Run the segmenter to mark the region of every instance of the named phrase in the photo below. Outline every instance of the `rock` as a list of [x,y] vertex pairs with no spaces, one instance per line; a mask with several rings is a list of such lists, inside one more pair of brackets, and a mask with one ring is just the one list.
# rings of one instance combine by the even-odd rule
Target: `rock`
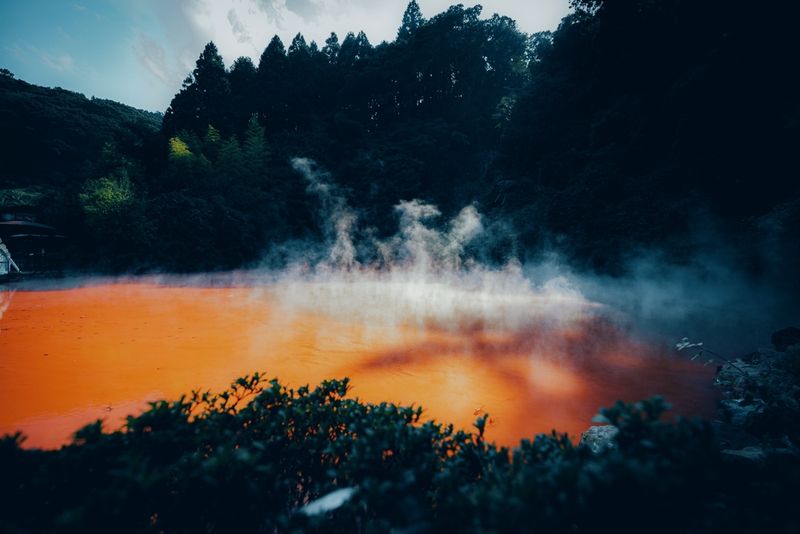
[[771,340],[777,351],[782,352],[786,352],[791,346],[800,344],[800,328],[793,327],[789,327],[777,331],[772,334]]
[[764,405],[763,401],[757,400],[747,403],[742,399],[734,399],[732,400],[724,400],[720,402],[720,406],[726,416],[727,421],[732,425],[744,429],[748,429],[757,417],[763,414],[764,410]]
[[767,455],[765,451],[760,447],[751,446],[736,450],[727,449],[721,451],[722,457],[729,460],[753,463],[761,463],[766,459]]
[[596,454],[608,449],[612,449],[616,448],[615,438],[618,433],[618,429],[610,425],[592,426],[582,434],[580,441],[580,445],[585,445],[589,447],[592,452]]

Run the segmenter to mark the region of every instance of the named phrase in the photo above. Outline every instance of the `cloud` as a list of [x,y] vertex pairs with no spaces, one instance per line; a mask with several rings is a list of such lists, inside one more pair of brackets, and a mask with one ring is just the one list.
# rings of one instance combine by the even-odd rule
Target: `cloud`
[[253,2],[257,9],[266,14],[270,21],[276,22],[281,20],[280,2],[276,0],[256,0]]
[[26,43],[16,43],[4,49],[19,61],[23,63],[28,63],[32,60],[41,64],[51,70],[61,73],[71,72],[74,71],[76,64],[75,60],[69,53],[55,53],[47,51]]
[[75,61],[73,57],[66,53],[56,54],[52,54],[46,51],[31,47],[32,51],[37,55],[42,64],[51,69],[58,72],[72,72],[75,67]]
[[23,47],[20,44],[16,43],[15,44],[3,47],[5,50],[18,61],[25,63],[27,63],[28,55]]
[[85,5],[75,3],[71,6],[73,11],[87,15],[93,16],[98,22],[103,22],[106,18],[106,16],[98,12],[91,9]]
[[251,42],[252,38],[243,25],[236,12],[233,8],[228,11],[228,20],[232,30],[235,36],[238,36],[238,42],[243,43]]
[[320,8],[317,4],[310,0],[285,0],[286,9],[299,16],[308,22],[312,22],[316,21]]
[[142,65],[161,82],[168,86],[173,87],[179,79],[179,78],[169,66],[165,49],[156,41],[143,33],[139,33],[137,41],[133,48],[137,58]]

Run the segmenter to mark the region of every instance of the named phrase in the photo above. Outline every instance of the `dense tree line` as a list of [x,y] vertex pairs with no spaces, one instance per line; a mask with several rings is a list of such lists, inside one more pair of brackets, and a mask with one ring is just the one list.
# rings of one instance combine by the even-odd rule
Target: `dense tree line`
[[92,166],[105,144],[111,143],[131,157],[143,159],[149,158],[146,145],[151,135],[159,130],[163,115],[144,111],[111,101],[95,98],[90,99],[81,94],[59,88],[51,89],[39,87],[17,79],[5,68],[0,75],[0,128],[2,132],[2,167],[0,171],[0,188],[42,186],[70,187],[93,171]]
[[480,6],[469,8],[455,6],[426,22],[415,2],[410,3],[395,41],[373,46],[364,33],[346,35],[340,44],[338,35],[332,33],[322,48],[298,34],[287,49],[277,36],[267,45],[256,67],[248,58],[239,58],[227,72],[215,46],[210,42],[198,60],[197,66],[164,116],[165,136],[204,135],[210,124],[224,136],[242,136],[252,115],[263,125],[269,149],[285,158],[296,155],[314,158],[332,173],[376,225],[389,229],[393,204],[404,199],[422,198],[453,210],[473,201],[488,185],[487,169],[499,142],[502,100],[522,89],[527,78],[526,39],[512,20],[498,15],[483,21]]
[[[614,258],[602,250],[621,250],[673,240],[678,250],[689,234],[714,224],[722,236],[765,241],[769,236],[754,229],[770,227],[788,246],[800,225],[798,166],[791,149],[800,142],[800,84],[789,68],[798,52],[793,26],[798,14],[798,5],[784,2],[777,11],[738,1],[573,0],[574,13],[565,18],[556,32],[535,38],[530,66],[531,80],[516,106],[505,136],[499,168],[504,176],[494,184],[502,212],[524,221],[533,219],[553,233],[567,236],[572,254],[601,263]],[[533,225],[518,224],[528,243],[541,239]]]
[[[54,93],[45,125],[25,106],[3,102],[5,127],[38,134],[3,144],[14,170],[3,173],[16,186],[45,183],[66,194],[60,219],[77,237],[78,257],[116,269],[147,268],[194,270],[236,267],[256,260],[270,245],[291,239],[318,237],[315,200],[288,161],[295,156],[312,158],[328,171],[368,223],[384,234],[394,230],[394,204],[416,198],[437,204],[446,215],[474,201],[489,215],[512,222],[517,246],[498,251],[524,256],[554,246],[578,261],[613,271],[632,248],[663,246],[677,259],[698,242],[686,238],[711,221],[718,236],[748,236],[747,242],[786,240],[800,223],[798,184],[792,150],[799,140],[798,84],[789,67],[797,47],[791,37],[794,6],[784,6],[780,17],[739,2],[573,0],[573,9],[556,31],[525,36],[507,16],[482,17],[482,8],[457,6],[426,20],[415,1],[409,4],[394,41],[373,45],[363,32],[309,43],[299,33],[287,47],[275,36],[256,62],[243,57],[226,67],[214,43],[208,43],[165,114],[159,132],[153,134],[151,117],[128,110],[112,130],[85,123],[85,109],[60,110]],[[9,85],[22,83],[3,75],[3,99],[30,97]],[[75,128],[94,142],[62,145]],[[25,162],[34,158],[44,170],[28,180]],[[66,156],[35,158],[35,149]],[[96,113],[111,103],[92,101]]]
[[[55,225],[63,232],[77,237],[91,232],[96,218],[85,218],[79,204],[79,195],[87,180],[98,178],[98,160],[108,159],[112,151],[119,160],[123,153],[137,177],[146,173],[142,165],[153,160],[159,149],[158,133],[162,123],[162,115],[143,111],[111,101],[93,98],[59,88],[51,89],[36,86],[17,79],[7,69],[0,73],[0,129],[3,133],[0,145],[0,213],[7,208],[25,208],[21,211],[39,211],[42,221]],[[97,264],[98,258],[79,237],[76,255],[89,264]],[[122,225],[124,221],[113,220],[111,224]]]

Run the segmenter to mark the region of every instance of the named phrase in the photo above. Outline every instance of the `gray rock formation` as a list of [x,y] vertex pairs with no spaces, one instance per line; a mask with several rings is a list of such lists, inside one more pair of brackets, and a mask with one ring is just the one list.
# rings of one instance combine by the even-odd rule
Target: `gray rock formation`
[[592,452],[596,454],[602,452],[603,450],[616,448],[615,438],[618,433],[618,429],[610,425],[592,426],[581,435],[580,444],[588,446]]

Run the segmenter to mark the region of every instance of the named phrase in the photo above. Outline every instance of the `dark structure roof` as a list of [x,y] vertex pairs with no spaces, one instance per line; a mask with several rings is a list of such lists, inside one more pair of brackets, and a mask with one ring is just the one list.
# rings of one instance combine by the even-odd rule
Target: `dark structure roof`
[[44,224],[28,221],[15,220],[13,221],[4,221],[0,222],[0,238],[25,237],[50,237],[59,238],[64,236],[59,235],[56,228]]

